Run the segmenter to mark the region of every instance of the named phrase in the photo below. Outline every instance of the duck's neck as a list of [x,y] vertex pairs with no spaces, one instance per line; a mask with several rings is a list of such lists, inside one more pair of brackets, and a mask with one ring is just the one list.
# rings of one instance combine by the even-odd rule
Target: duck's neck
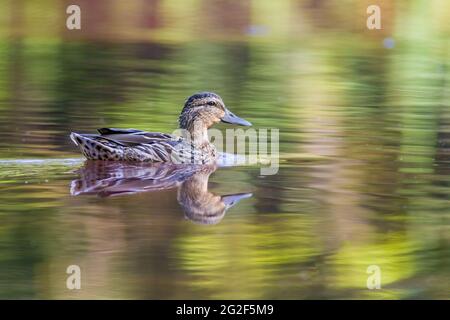
[[185,128],[180,128],[183,129],[183,137],[193,142],[194,145],[199,147],[206,146],[211,144],[209,140],[208,133],[208,129],[206,125],[199,123],[195,123],[190,126],[188,126]]

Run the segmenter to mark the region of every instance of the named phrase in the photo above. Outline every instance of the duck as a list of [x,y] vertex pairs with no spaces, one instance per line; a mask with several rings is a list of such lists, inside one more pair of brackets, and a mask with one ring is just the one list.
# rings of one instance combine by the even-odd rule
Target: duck
[[70,138],[88,160],[118,161],[137,162],[187,164],[210,164],[215,163],[218,157],[218,153],[215,147],[209,140],[207,130],[215,124],[220,122],[243,126],[251,126],[251,123],[237,116],[228,109],[219,95],[212,92],[199,92],[190,96],[185,102],[178,120],[180,135],[144,131],[135,129],[99,128],[97,134],[84,134],[71,132]]

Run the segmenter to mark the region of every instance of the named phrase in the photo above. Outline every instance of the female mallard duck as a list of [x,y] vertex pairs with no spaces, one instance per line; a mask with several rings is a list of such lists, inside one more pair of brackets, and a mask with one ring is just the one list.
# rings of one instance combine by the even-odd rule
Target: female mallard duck
[[106,128],[98,129],[100,134],[85,134],[71,133],[70,137],[87,159],[98,160],[132,161],[149,162],[186,163],[204,164],[214,163],[218,156],[215,148],[208,138],[207,129],[216,123],[221,122],[246,126],[251,126],[249,122],[236,116],[226,108],[221,98],[216,94],[208,92],[194,94],[187,99],[179,119],[179,126],[182,132],[182,136],[153,132],[149,132],[133,129],[118,129]]

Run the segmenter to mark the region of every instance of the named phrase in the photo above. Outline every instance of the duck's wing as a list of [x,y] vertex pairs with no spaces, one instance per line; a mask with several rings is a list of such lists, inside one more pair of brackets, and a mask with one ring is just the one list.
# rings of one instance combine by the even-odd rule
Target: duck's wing
[[136,129],[126,129],[108,128],[100,128],[96,130],[102,135],[119,134],[130,134],[144,132],[144,131]]
[[156,132],[148,132],[135,129],[124,129],[106,128],[98,129],[101,137],[111,141],[116,142],[120,145],[130,147],[145,144],[163,143],[167,143],[170,145],[176,145],[179,141],[179,137],[173,135]]
[[158,162],[173,162],[174,157],[178,157],[178,151],[184,145],[185,141],[182,137],[156,132],[149,132],[133,129],[114,129],[104,128],[99,130],[100,134],[81,134],[72,132],[70,136],[72,140],[80,149],[87,159],[98,160],[120,160],[135,161]]

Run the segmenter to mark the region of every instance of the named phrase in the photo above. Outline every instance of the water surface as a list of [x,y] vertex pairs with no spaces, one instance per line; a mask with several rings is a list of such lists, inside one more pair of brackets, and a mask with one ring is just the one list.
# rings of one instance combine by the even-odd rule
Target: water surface
[[[155,1],[146,14],[137,10],[127,13],[143,19],[119,19],[120,9],[104,16],[92,9],[83,34],[57,33],[51,28],[52,14],[36,30],[20,27],[20,19],[3,25],[0,50],[0,298],[78,299],[82,298],[177,299],[247,298],[252,299],[364,299],[449,298],[450,137],[448,19],[442,18],[440,7],[423,8],[419,0],[401,9],[389,8],[384,32],[374,35],[351,23],[353,13],[363,22],[360,11],[301,3],[291,8],[286,0],[277,5],[222,4],[224,8],[172,6],[165,1]],[[218,92],[232,111],[253,123],[255,128],[278,128],[280,132],[280,169],[277,175],[261,176],[259,165],[219,168],[209,176],[207,192],[216,195],[253,193],[206,223],[192,218],[180,202],[178,187],[161,190],[140,190],[115,196],[108,194],[76,194],[74,187],[86,174],[84,161],[67,135],[72,131],[87,132],[106,126],[173,132],[185,97],[203,89]],[[82,289],[71,291],[66,288],[66,267],[79,264],[82,274]],[[368,290],[366,270],[372,264],[382,268],[382,290]],[[423,16],[434,24],[420,23],[405,29],[391,21],[423,21]],[[111,178],[111,172],[93,171],[95,182]],[[147,173],[132,171],[142,183]]]

